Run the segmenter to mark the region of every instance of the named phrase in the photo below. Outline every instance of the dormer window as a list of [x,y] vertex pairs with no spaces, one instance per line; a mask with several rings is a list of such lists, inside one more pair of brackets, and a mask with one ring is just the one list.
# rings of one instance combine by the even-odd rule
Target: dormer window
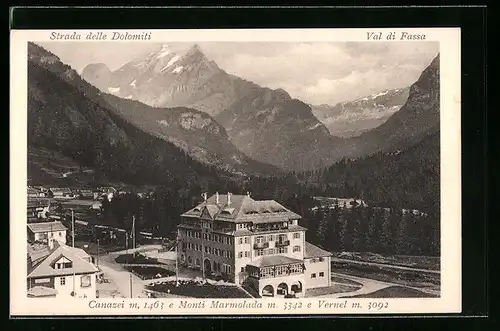
[[72,262],[59,262],[55,264],[55,269],[63,269],[72,268]]

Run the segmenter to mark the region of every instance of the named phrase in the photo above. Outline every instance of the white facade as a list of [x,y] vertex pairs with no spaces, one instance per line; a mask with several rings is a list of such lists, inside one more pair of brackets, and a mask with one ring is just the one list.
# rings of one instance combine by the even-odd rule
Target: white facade
[[56,298],[63,297],[71,297],[71,294],[74,290],[76,294],[75,297],[78,298],[96,298],[96,274],[83,274],[78,275],[70,275],[55,277],[54,280],[54,287],[57,291]]
[[49,245],[51,245],[51,241],[57,240],[62,243],[66,245],[66,230],[60,230],[62,231],[58,231],[44,232],[34,233],[34,240],[37,241],[42,241],[47,240],[49,241]]
[[331,285],[331,269],[330,256],[324,257],[308,258],[304,260],[305,264],[305,281],[307,288],[326,287]]

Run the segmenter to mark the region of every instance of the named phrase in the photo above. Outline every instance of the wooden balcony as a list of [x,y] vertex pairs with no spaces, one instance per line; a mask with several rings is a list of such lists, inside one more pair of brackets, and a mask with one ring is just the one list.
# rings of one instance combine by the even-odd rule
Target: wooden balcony
[[255,243],[253,247],[256,250],[269,248],[269,242],[265,242],[261,243]]
[[280,240],[275,242],[275,247],[285,247],[290,245],[290,240]]

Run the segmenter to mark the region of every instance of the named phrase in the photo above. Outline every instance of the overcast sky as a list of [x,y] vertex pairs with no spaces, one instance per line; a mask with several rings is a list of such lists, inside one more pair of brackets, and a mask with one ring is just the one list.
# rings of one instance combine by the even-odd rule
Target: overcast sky
[[[409,86],[417,80],[423,70],[439,52],[439,45],[435,42],[379,42],[295,43],[203,42],[198,44],[209,59],[214,61],[225,71],[270,88],[283,88],[293,97],[312,104],[334,104],[339,102],[352,100],[387,89],[397,88]],[[160,48],[162,44],[143,42],[120,43],[106,42],[48,42],[39,44],[57,55],[64,62],[79,72],[89,63],[104,63],[113,71],[129,61],[145,55]],[[194,44],[168,43],[172,49],[182,51]]]

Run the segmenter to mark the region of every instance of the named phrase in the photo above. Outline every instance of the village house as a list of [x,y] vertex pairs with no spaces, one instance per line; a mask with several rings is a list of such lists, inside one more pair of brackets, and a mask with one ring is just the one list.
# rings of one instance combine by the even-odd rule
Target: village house
[[69,188],[50,188],[49,191],[49,196],[54,198],[57,199],[71,199],[75,198],[75,197],[71,189]]
[[49,211],[50,205],[50,199],[44,198],[38,198],[28,197],[27,204],[27,214],[28,218],[47,218],[45,217]]
[[58,298],[63,297],[90,298],[96,298],[96,276],[98,269],[92,262],[91,257],[82,249],[70,247],[62,243],[55,241],[54,245],[49,253],[35,261],[33,260],[31,255],[28,252],[28,273],[27,277],[28,289],[28,297],[54,297]]
[[178,259],[181,265],[201,270],[207,276],[216,273],[224,275],[229,281],[248,286],[263,296],[285,296],[291,294],[302,298],[306,289],[330,286],[330,260],[331,254],[305,241],[306,228],[297,224],[301,216],[289,210],[274,200],[256,201],[248,195],[234,195],[230,193],[222,195],[217,193],[209,198],[205,195],[202,203],[181,215],[182,221],[178,227],[179,251]]
[[80,199],[93,199],[94,195],[92,190],[91,189],[87,189],[83,188],[84,189],[80,189],[76,190],[76,193]]
[[27,190],[27,194],[28,198],[44,198],[47,196],[47,192],[41,190],[35,187],[28,187]]
[[28,242],[34,243],[35,242],[43,243],[47,244],[50,248],[53,247],[55,241],[63,242],[65,245],[66,241],[67,228],[59,221],[47,221],[49,222],[31,223],[27,223],[28,235]]
[[360,207],[368,207],[367,203],[363,199],[346,198],[322,197],[313,197],[314,201],[319,205],[310,209],[315,212],[319,208],[327,208],[332,209],[336,208],[345,209],[349,209],[355,206]]

